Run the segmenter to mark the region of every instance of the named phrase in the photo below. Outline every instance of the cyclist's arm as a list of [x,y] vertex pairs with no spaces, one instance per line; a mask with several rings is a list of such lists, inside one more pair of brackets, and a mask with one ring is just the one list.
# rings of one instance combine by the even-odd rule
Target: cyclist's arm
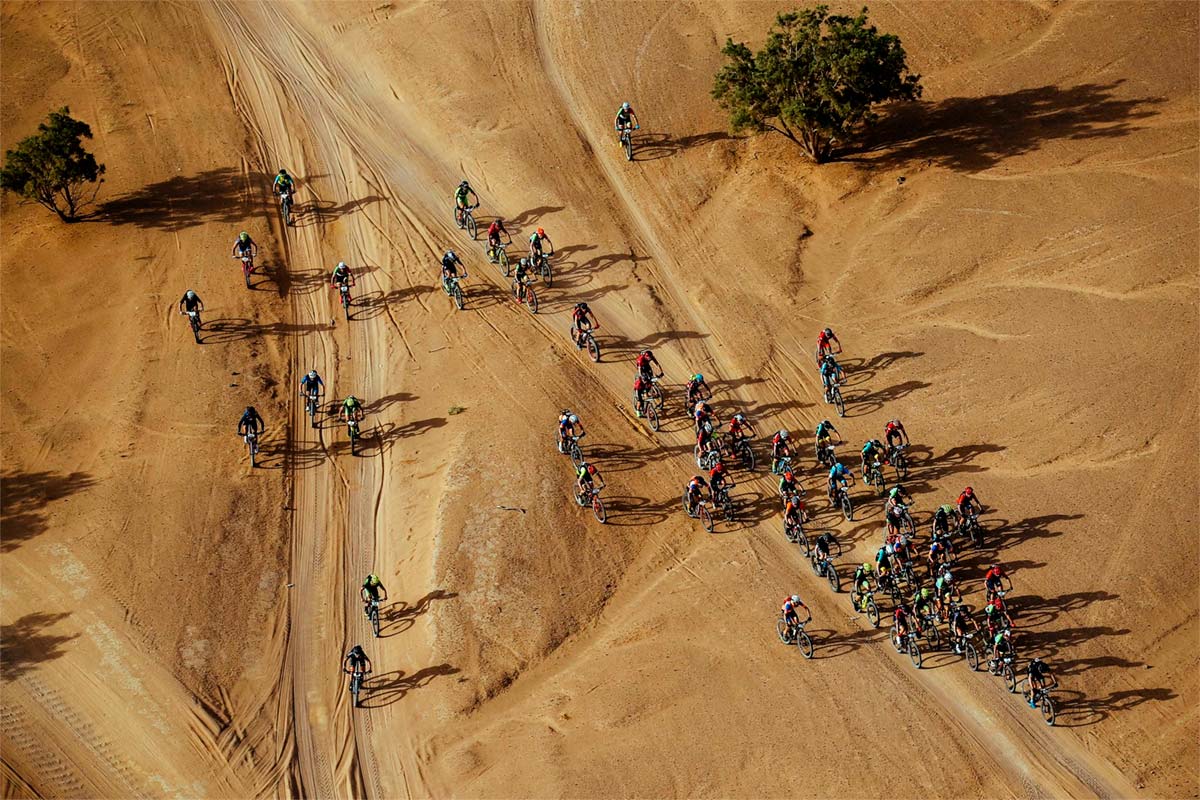
[[635,126],[640,128],[640,123],[637,116],[635,112],[631,108],[630,112],[630,116],[631,120]]

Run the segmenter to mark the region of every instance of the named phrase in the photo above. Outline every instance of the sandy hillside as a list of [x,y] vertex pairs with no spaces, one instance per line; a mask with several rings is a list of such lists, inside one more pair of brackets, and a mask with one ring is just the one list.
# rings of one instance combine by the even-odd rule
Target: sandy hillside
[[[1196,796],[1200,791],[1197,583],[1198,15],[1191,4],[890,4],[871,7],[873,22],[901,36],[926,89],[922,103],[889,114],[863,150],[816,169],[784,140],[733,138],[707,94],[725,36],[757,42],[777,9],[763,4],[2,4],[2,145],[10,147],[59,104],[91,124],[107,174],[93,219],[68,227],[7,197],[3,206],[2,760],[6,796]],[[971,483],[987,507],[985,548],[962,555],[968,601],[982,603],[981,571],[998,560],[1011,572],[1021,657],[1046,657],[1062,682],[1056,727],[944,648],[915,669],[782,536],[773,480],[737,472],[740,521],[707,534],[678,507],[683,482],[696,470],[680,395],[688,373],[705,372],[721,417],[744,410],[761,436],[787,426],[801,441],[815,528],[837,533],[844,576],[881,541],[882,505],[860,484],[854,523],[828,509],[810,457],[814,424],[831,415],[810,359],[816,330],[828,323],[846,346],[845,459],[897,415],[911,432],[916,522]],[[544,225],[557,248],[554,286],[539,285],[538,315],[512,301],[507,281],[450,218],[450,190],[464,176],[479,190],[481,221],[503,214],[516,241]],[[556,411],[569,405],[586,421],[585,451],[606,477],[607,526],[570,502],[570,464],[551,447]],[[367,400],[364,448],[357,456],[328,412],[310,428],[294,384],[312,366],[326,378],[328,401],[353,393]],[[658,434],[628,410],[633,355],[648,346],[665,366],[668,401]],[[774,638],[778,602],[793,591],[812,607],[816,657],[806,661]],[[602,361],[593,365],[568,342],[569,308],[583,299],[597,311]],[[336,663],[357,642],[375,663],[362,709],[353,710]],[[449,246],[465,257],[466,310],[457,312],[437,286],[436,256]],[[265,188],[280,165],[299,176],[297,225],[284,230]],[[233,427],[248,402],[267,418],[262,468],[251,470]],[[372,569],[389,588],[381,638],[373,640],[355,593]],[[636,160],[626,164],[608,121],[625,98],[642,118]],[[262,272],[247,291],[228,250],[241,229],[259,242]],[[355,304],[347,323],[324,278],[340,258],[356,271]],[[196,346],[174,304],[191,287],[206,301],[204,345]]]

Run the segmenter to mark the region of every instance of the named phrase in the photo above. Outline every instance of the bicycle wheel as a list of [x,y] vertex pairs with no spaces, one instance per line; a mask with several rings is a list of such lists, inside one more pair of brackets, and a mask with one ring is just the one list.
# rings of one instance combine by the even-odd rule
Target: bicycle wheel
[[910,515],[906,514],[902,521],[903,528],[907,530],[910,539],[915,538],[916,532],[914,523]]
[[569,451],[570,457],[577,470],[584,460],[578,441],[572,440],[570,444]]
[[822,577],[821,563],[817,558],[814,552],[810,552],[809,556],[810,566],[814,574],[819,577]]
[[598,496],[593,496],[592,509],[595,517],[601,524],[606,523],[607,516],[606,511],[602,502]]
[[309,404],[309,412],[311,427],[315,429],[319,427],[319,423],[317,417],[317,401],[315,398],[311,398]]
[[893,461],[893,465],[897,473],[898,479],[903,479],[908,477],[908,467],[906,457],[901,453],[897,453]]
[[1043,693],[1040,704],[1040,709],[1043,717],[1047,725],[1053,726],[1056,718],[1056,709],[1053,701],[1048,694]]
[[970,526],[970,536],[973,546],[977,549],[982,547],[983,535],[983,530],[977,521]]
[[777,635],[782,644],[789,644],[787,633],[787,622],[781,618],[777,620]]
[[344,293],[342,296],[342,303],[346,320],[349,321],[350,319],[350,298],[348,293]]
[[799,649],[802,655],[807,659],[811,659],[813,655],[813,644],[810,636],[801,629],[796,636],[796,645]]
[[803,529],[802,526],[797,526],[797,536],[798,534],[797,542],[802,549],[805,556],[808,556],[811,552],[811,546]]
[[664,399],[663,392],[659,383],[653,381],[647,394],[658,408],[662,409],[664,405]]
[[979,659],[978,652],[975,647],[971,642],[967,642],[964,649],[965,649],[966,662],[971,671],[977,671],[979,667]]
[[867,616],[873,627],[878,628],[880,623],[880,617],[878,609],[873,597],[869,596],[867,600],[866,609]]
[[915,667],[920,669],[922,665],[923,657],[921,650],[915,639],[910,637],[907,644],[907,653]]
[[934,623],[931,621],[926,623],[923,633],[931,648],[937,650],[940,646],[940,633]]
[[[288,201],[281,201],[281,210],[284,223],[285,226],[291,226],[291,203]],[[249,280],[247,275],[247,284],[249,287]]]
[[257,465],[256,461],[257,449],[253,440],[248,442],[248,447],[252,468],[256,467]]
[[589,333],[586,338],[586,344],[589,355],[596,364],[600,361],[600,349],[593,336]]
[[1007,663],[1003,665],[999,674],[1003,679],[1010,693],[1015,693],[1016,689],[1016,678],[1015,673],[1011,665]]
[[825,568],[825,576],[830,585],[833,592],[836,593],[840,592],[840,579],[835,566],[832,562],[827,561]]
[[707,532],[712,533],[714,529],[713,519],[707,507],[702,505],[699,510],[698,514],[703,526]]
[[742,464],[747,471],[753,472],[756,468],[756,457],[752,447],[747,442],[743,442],[740,448]]
[[845,417],[845,403],[839,388],[835,387],[832,393],[835,406],[839,417]]
[[360,699],[359,699],[361,684],[361,680],[360,675],[356,674],[352,677],[350,689],[352,695],[354,708],[360,707]]
[[851,501],[848,492],[843,492],[841,496],[841,509],[847,521],[853,521],[853,510]]
[[543,257],[540,272],[542,278],[545,282],[548,288],[552,287],[553,283],[553,279],[552,268],[548,258]]
[[526,303],[532,314],[538,314],[538,300],[535,292],[532,286],[526,286]]
[[645,403],[645,412],[653,431],[657,432],[660,428],[660,423],[657,411],[651,403]]
[[505,277],[509,277],[510,273],[510,266],[508,257],[505,249],[501,248],[497,248],[497,261],[502,273]]
[[251,282],[250,278],[251,272],[249,266],[246,262],[243,262],[243,271],[246,288],[251,289]]
[[464,310],[465,302],[461,288],[456,281],[452,289],[452,297],[455,305],[459,311]]
[[373,635],[377,638],[380,634],[380,625],[378,605],[373,603],[370,610],[370,619]]
[[466,219],[466,228],[473,241],[477,238],[477,224],[471,212],[464,215]]

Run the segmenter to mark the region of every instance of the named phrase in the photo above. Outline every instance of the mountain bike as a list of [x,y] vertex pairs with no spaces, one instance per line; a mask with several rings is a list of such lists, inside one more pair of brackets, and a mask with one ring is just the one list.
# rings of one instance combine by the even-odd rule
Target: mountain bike
[[702,451],[699,444],[694,445],[694,457],[698,468],[702,470],[711,470],[720,458],[720,454],[718,450],[714,449],[706,449]]
[[786,645],[795,645],[807,660],[813,657],[813,644],[811,638],[803,629],[808,620],[793,625],[783,617],[777,619],[777,634],[781,642]]
[[914,538],[916,530],[914,522],[906,504],[897,504],[896,507],[899,511],[899,524],[901,532],[907,532],[909,539]]
[[785,537],[790,543],[797,544],[801,547],[805,555],[809,554],[811,550],[811,546],[803,527],[803,521],[795,522],[785,516],[784,521],[784,529]]
[[979,523],[976,514],[969,514],[962,522],[960,526],[960,530],[964,536],[968,536],[974,548],[981,548],[983,539],[983,530]]
[[251,276],[255,270],[253,259],[252,255],[233,256],[241,260],[244,279],[245,284],[248,289],[252,288],[251,283]]
[[895,575],[889,571],[886,572],[881,570],[877,580],[877,586],[879,591],[887,595],[890,599],[893,605],[899,605],[901,602],[901,593],[895,579]]
[[349,283],[342,283],[338,284],[341,304],[344,310],[345,317],[348,322],[350,319],[350,313],[351,297]]
[[647,390],[647,394],[655,403],[659,411],[663,410],[665,406],[665,393],[660,380],[662,376],[652,376],[650,388]]
[[941,642],[940,633],[937,627],[938,618],[935,612],[930,611],[914,616],[915,627],[920,634],[928,643],[931,649],[936,649],[940,647]]
[[348,435],[351,446],[351,454],[356,456],[358,443],[361,437],[360,428],[360,423],[358,419],[352,417],[347,421]]
[[868,587],[864,589],[861,585],[857,585],[852,588],[850,595],[852,606],[856,612],[865,613],[872,626],[877,628],[880,623],[880,614],[874,598],[874,591]]
[[367,614],[371,625],[374,637],[378,638],[380,634],[380,623],[379,600],[372,598],[369,603]]
[[292,223],[292,208],[293,204],[292,191],[288,190],[282,190],[279,192],[280,204],[280,209],[283,221],[285,226],[290,226]]
[[465,304],[462,289],[460,285],[461,277],[456,275],[454,276],[443,276],[442,287],[447,296],[451,298],[458,310],[463,310]]
[[600,360],[600,349],[594,337],[591,329],[585,329],[581,334],[576,327],[572,325],[571,330],[572,340],[578,349],[582,349],[586,348],[590,358],[597,364]]
[[967,664],[970,670],[974,671],[978,670],[980,661],[978,649],[974,641],[976,631],[969,631],[959,637],[952,639],[957,653],[960,652],[964,655]]
[[620,143],[624,150],[627,161],[633,161],[632,131],[635,129],[640,129],[640,125],[635,128],[628,126],[623,126],[619,132]]
[[509,244],[501,243],[489,250],[489,257],[491,261],[499,266],[504,276],[509,278],[510,274],[510,267],[509,258],[506,249]]
[[248,449],[252,467],[257,467],[256,457],[259,451],[258,442],[258,436],[255,431],[251,430],[244,435],[244,440]]
[[585,461],[578,441],[579,436],[568,436],[565,445],[561,438],[557,438],[557,447],[560,453],[569,455],[576,469]]
[[589,496],[582,494],[577,491],[575,494],[575,502],[581,507],[590,507],[598,521],[602,523],[606,522],[607,517],[605,508],[600,498],[600,489],[593,487],[589,491]]
[[202,344],[202,340],[200,334],[202,326],[202,322],[200,316],[200,312],[197,310],[183,312],[189,317],[189,323],[197,344]]
[[841,511],[847,521],[853,521],[853,508],[848,489],[840,484],[838,484],[835,491],[833,506]]
[[834,382],[826,394],[826,402],[835,405],[839,417],[845,417],[845,403],[840,388],[840,382]]
[[535,262],[533,265],[533,271],[544,281],[547,288],[551,288],[553,284],[553,275],[550,260],[550,255],[543,254],[535,258]]
[[878,496],[882,497],[885,493],[886,487],[881,464],[877,459],[866,472],[864,476],[864,482],[875,487]]
[[831,556],[824,556],[819,554],[817,548],[813,547],[809,553],[810,564],[815,575],[826,578],[835,594],[840,592],[840,580],[835,566],[833,563]]
[[922,665],[923,657],[920,647],[917,641],[915,632],[911,630],[906,631],[903,641],[899,638],[897,626],[894,623],[891,629],[890,636],[893,645],[897,651],[901,653],[907,653],[915,667],[920,669]]
[[305,410],[310,419],[311,428],[319,428],[319,423],[317,419],[317,414],[319,407],[319,399],[320,395],[319,391],[311,390],[306,393]]
[[816,450],[816,456],[818,465],[827,469],[832,467],[835,462],[835,451],[833,443],[831,442],[824,445],[817,445]]
[[712,533],[714,528],[713,520],[706,501],[702,499],[698,500],[694,510],[690,505],[687,491],[685,488],[682,501],[684,509],[689,517],[700,520],[704,528],[707,532]]
[[1015,660],[1015,652],[1011,649],[997,658],[989,656],[987,664],[989,674],[1002,678],[1010,693],[1015,693],[1017,683],[1013,664]]
[[478,207],[479,204],[460,207],[456,204],[454,212],[455,223],[461,229],[465,229],[474,241],[477,237],[477,224],[473,214],[474,209]]
[[790,456],[781,456],[774,459],[774,465],[771,472],[776,475],[782,475],[791,470],[792,468],[791,462],[792,460]]
[[535,292],[531,284],[526,282],[521,282],[514,278],[511,284],[511,292],[513,296],[518,302],[526,305],[530,310],[532,314],[537,314],[538,310],[538,300]]
[[1024,678],[1023,682],[1025,686],[1022,695],[1026,704],[1039,709],[1047,725],[1053,726],[1056,716],[1056,709],[1055,704],[1049,692],[1056,687],[1056,683],[1047,687],[1040,687],[1036,689],[1032,689],[1029,684],[1029,678]]
[[744,436],[733,437],[727,434],[727,448],[733,456],[737,458],[743,467],[748,471],[753,472],[756,467],[756,457],[750,443],[749,439]]
[[361,668],[356,666],[351,673],[351,679],[349,689],[353,699],[353,705],[356,709],[361,706],[360,699],[360,694],[365,678],[366,674]]
[[903,444],[893,445],[889,452],[888,461],[896,471],[898,480],[908,477],[908,466],[905,454],[906,445]]
[[656,432],[660,430],[660,421],[658,411],[652,398],[646,392],[639,404],[635,396],[634,403],[638,416],[647,419],[652,430]]
[[727,487],[723,486],[713,494],[713,500],[714,508],[720,511],[725,521],[731,523],[735,522],[735,508]]

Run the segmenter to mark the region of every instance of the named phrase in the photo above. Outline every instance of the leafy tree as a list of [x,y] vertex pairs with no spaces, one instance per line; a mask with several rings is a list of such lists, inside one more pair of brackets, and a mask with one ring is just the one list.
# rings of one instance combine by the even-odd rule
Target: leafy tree
[[48,121],[39,125],[38,133],[21,141],[16,148],[5,153],[5,163],[0,171],[0,188],[13,192],[26,199],[35,201],[58,214],[65,221],[75,221],[82,203],[85,183],[96,183],[105,170],[105,165],[97,163],[93,155],[84,150],[82,138],[92,139],[92,132],[88,125],[69,116],[69,108],[65,107],[50,114]]
[[868,21],[865,6],[857,16],[831,15],[824,5],[802,11],[779,15],[762,49],[755,54],[745,45],[728,39],[722,51],[729,61],[715,76],[712,97],[730,114],[732,131],[776,131],[799,145],[817,164],[829,159],[835,146],[847,140],[878,117],[871,111],[874,104],[896,100],[915,100],[921,96],[920,76],[908,73],[905,53],[897,36],[879,33]]

